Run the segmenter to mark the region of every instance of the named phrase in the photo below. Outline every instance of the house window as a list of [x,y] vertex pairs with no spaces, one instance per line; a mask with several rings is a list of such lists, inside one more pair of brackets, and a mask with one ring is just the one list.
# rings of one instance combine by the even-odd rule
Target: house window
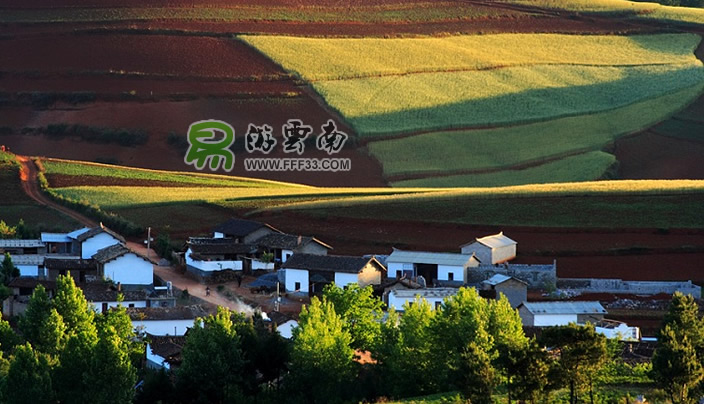
[[108,303],[104,302],[103,304],[102,302],[102,313],[107,312],[108,308]]
[[449,281],[453,281],[454,279],[454,274],[453,272],[449,272],[448,275],[448,279]]
[[436,310],[441,307],[442,302],[438,301],[436,301],[435,304],[435,308]]
[[396,273],[396,278],[401,278],[403,275],[403,271],[401,270],[397,270]]
[[300,291],[301,287],[301,283],[299,282],[295,282],[294,287],[294,291]]
[[135,304],[133,303],[131,303],[129,304],[128,305],[129,308],[134,308],[135,306]]

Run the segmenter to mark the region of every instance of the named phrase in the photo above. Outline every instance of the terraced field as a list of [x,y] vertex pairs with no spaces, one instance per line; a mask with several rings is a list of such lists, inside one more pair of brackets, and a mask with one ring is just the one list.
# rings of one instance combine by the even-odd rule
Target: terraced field
[[[561,160],[560,165],[571,169],[555,170],[553,160],[602,149],[619,137],[651,126],[685,107],[699,96],[704,86],[704,69],[693,53],[702,40],[697,34],[674,34],[626,36],[515,35],[460,36],[440,38],[368,39],[325,39],[259,36],[245,36],[243,40],[265,53],[287,70],[308,81],[330,106],[341,114],[367,143],[370,152],[382,163],[385,178],[394,185],[467,186],[584,180],[603,178],[611,165],[589,156]],[[586,161],[594,162],[588,170],[581,169]],[[517,169],[541,165],[528,171]]]

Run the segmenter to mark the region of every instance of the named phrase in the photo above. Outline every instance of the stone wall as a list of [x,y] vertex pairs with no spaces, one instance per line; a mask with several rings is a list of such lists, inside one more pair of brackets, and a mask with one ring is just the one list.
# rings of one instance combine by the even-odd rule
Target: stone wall
[[468,283],[480,283],[496,274],[500,274],[516,278],[528,283],[529,288],[545,288],[549,285],[554,286],[557,280],[556,269],[556,262],[550,265],[535,265],[517,264],[481,265],[476,268],[468,268]]
[[582,293],[622,293],[645,295],[652,295],[661,293],[672,294],[678,291],[684,294],[690,294],[697,299],[701,299],[701,287],[693,284],[691,281],[675,281],[671,282],[663,281],[626,281],[619,279],[597,279],[575,278],[562,278],[557,283],[557,288]]

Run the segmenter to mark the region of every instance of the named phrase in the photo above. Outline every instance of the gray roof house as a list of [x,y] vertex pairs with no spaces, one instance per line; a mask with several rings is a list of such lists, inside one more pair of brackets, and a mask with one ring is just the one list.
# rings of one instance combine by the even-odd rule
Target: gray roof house
[[598,302],[594,301],[553,301],[549,302],[523,302],[517,307],[524,326],[534,327],[566,325],[570,323],[584,324],[588,322],[595,323],[602,320],[607,313],[603,306]]
[[452,286],[462,286],[467,280],[467,269],[480,266],[480,260],[472,254],[425,252],[399,250],[394,248],[393,252],[387,257],[386,261],[389,277],[399,277],[415,278],[421,276],[429,283],[437,284],[439,281],[447,283],[457,283]]
[[288,292],[311,293],[319,293],[325,285],[333,282],[339,286],[344,286],[350,283],[355,283],[362,287],[369,285],[379,285],[386,269],[375,257],[363,257],[305,254],[293,254],[280,269],[285,270],[285,287]]

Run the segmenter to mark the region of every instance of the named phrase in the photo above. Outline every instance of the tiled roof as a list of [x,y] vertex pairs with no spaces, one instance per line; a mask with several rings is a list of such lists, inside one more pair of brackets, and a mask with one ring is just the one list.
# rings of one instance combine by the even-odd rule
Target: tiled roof
[[260,222],[242,219],[233,218],[214,227],[214,231],[230,236],[237,237],[244,237],[261,228],[268,225]]
[[90,230],[91,229],[87,227],[83,227],[83,228],[75,230],[71,232],[66,234],[66,236],[72,239],[75,239],[82,234]]
[[256,240],[256,244],[261,247],[268,248],[283,249],[295,251],[298,248],[306,245],[311,242],[314,242],[328,249],[332,249],[332,247],[313,237],[299,236],[288,234],[284,234],[272,233],[274,234],[269,234]]
[[45,246],[41,240],[37,239],[0,239],[0,248],[40,248]]
[[599,302],[593,301],[555,301],[551,302],[524,302],[520,304],[534,314],[607,314],[607,312]]
[[125,246],[121,244],[116,244],[99,250],[91,257],[99,262],[103,264],[121,256],[130,253],[134,254],[146,261],[150,261],[147,258]]
[[11,288],[30,288],[34,289],[37,285],[41,284],[48,290],[52,290],[56,289],[56,281],[40,280],[34,277],[24,276],[26,277],[18,277],[13,279],[8,285]]
[[527,283],[519,279],[504,275],[500,274],[495,274],[495,275],[488,279],[482,282],[485,284],[495,286],[502,283],[512,279],[521,283],[526,284],[528,284]]
[[434,297],[435,298],[443,298],[456,295],[458,291],[458,288],[428,288],[424,289],[393,289],[388,293],[394,295],[399,298],[415,298],[416,296],[426,298]]
[[[408,263],[431,264],[458,266],[463,266],[468,264],[473,255],[468,254],[448,253],[425,252],[409,251],[395,249],[386,259],[387,263]],[[479,261],[475,256],[474,258]]]
[[82,259],[77,257],[71,258],[51,258],[47,257],[44,262],[45,267],[46,269],[61,270],[97,270],[97,264],[95,260],[91,259]]
[[160,336],[149,334],[147,335],[152,353],[161,357],[168,361],[171,359],[180,359],[180,355],[186,340],[186,336]]
[[194,255],[210,255],[233,254],[248,254],[256,252],[256,248],[251,245],[236,242],[236,240],[231,238],[189,238],[188,245]]
[[[29,254],[19,254],[15,255],[11,255],[11,259],[14,265],[43,265],[45,259],[45,255]],[[0,261],[4,258],[0,255]]]
[[41,235],[41,241],[44,242],[51,242],[66,243],[71,242],[72,239],[65,233],[50,233],[42,232]]
[[191,320],[203,315],[206,313],[198,313],[190,307],[180,306],[170,307],[165,308],[161,307],[139,308],[127,308],[127,313],[130,317],[132,321],[137,321],[144,320],[142,321],[173,320]]
[[491,248],[497,248],[504,247],[517,244],[517,242],[504,235],[502,231],[499,233],[494,235],[486,236],[481,238],[477,238],[476,241],[482,244]]
[[106,233],[123,243],[127,241],[120,235],[114,232],[101,224],[97,227],[92,228],[87,231],[82,233],[76,237],[76,241],[82,242],[88,239],[101,233]]
[[88,283],[80,285],[87,300],[94,302],[116,302],[118,299],[118,295],[121,294],[126,302],[133,301],[145,301],[147,297],[147,292],[143,290],[125,290],[118,292],[114,286],[101,283]]
[[296,269],[316,271],[358,273],[371,261],[377,262],[381,269],[385,268],[374,258],[369,258],[350,256],[320,255],[306,254],[293,254],[282,266],[283,269]]

